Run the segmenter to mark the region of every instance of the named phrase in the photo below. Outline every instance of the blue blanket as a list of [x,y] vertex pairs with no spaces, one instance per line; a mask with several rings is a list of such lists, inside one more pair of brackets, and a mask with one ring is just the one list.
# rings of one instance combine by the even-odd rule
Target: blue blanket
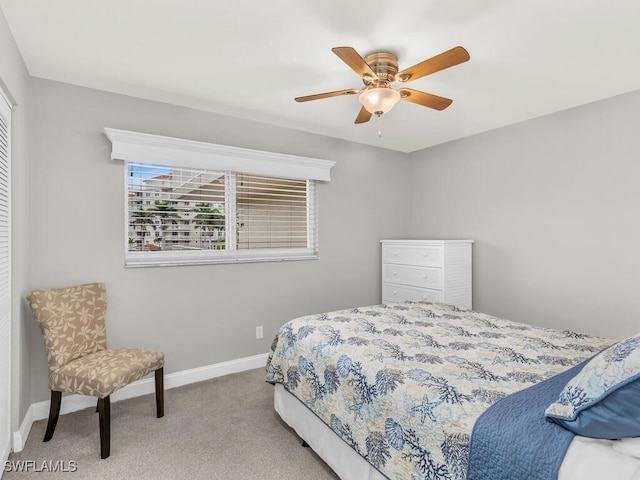
[[467,480],[556,480],[561,463],[575,434],[546,419],[545,409],[558,398],[560,392],[569,380],[578,373],[586,361],[566,371],[540,383],[506,397],[493,405],[478,418],[473,429],[470,444]]

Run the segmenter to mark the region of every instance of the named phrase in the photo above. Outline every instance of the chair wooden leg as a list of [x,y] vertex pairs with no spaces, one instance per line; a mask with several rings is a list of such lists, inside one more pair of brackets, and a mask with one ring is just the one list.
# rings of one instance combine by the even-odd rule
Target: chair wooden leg
[[156,408],[157,412],[157,418],[160,418],[164,416],[164,391],[163,372],[163,368],[159,368],[159,369],[155,371]]
[[99,421],[100,433],[100,438],[101,458],[104,459],[110,456],[110,396],[98,400]]
[[61,403],[62,391],[53,391],[52,389],[51,394],[50,410],[48,422],[43,442],[48,442],[52,438],[58,421]]

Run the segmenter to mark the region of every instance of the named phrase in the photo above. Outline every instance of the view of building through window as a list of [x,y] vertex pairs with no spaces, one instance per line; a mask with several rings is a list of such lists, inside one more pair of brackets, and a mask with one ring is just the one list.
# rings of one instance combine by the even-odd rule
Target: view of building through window
[[289,248],[308,248],[308,181],[228,172],[217,172],[206,170],[128,162],[128,251],[227,250]]

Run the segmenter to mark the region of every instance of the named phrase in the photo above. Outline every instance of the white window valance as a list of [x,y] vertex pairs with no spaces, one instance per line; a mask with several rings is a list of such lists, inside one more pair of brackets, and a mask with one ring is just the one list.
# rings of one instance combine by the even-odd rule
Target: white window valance
[[144,163],[172,165],[189,168],[199,168],[223,171],[246,172],[264,175],[272,175],[291,178],[326,181],[330,181],[330,170],[336,162],[285,154],[268,152],[196,141],[108,128],[104,128],[105,133],[112,144],[111,159]]

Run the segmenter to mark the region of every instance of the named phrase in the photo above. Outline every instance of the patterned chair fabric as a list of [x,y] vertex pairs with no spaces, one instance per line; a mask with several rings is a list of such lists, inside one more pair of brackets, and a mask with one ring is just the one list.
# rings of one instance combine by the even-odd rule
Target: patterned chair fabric
[[59,416],[62,392],[88,395],[98,397],[101,459],[110,456],[110,395],[117,390],[152,372],[155,374],[156,413],[158,418],[164,417],[164,353],[149,350],[127,348],[107,349],[105,322],[104,317],[107,305],[105,284],[93,283],[72,287],[33,291],[26,296],[44,338],[48,361],[48,380],[51,393],[50,413],[44,441],[49,441],[53,436]]
[[58,369],[49,375],[49,381],[50,389],[93,396],[103,398],[123,387],[162,367],[164,363],[163,353],[142,349],[120,348],[100,351],[75,360]]
[[34,315],[42,331],[48,356],[49,376],[49,386],[51,390],[95,396],[99,398],[103,398],[132,382],[164,366],[164,353],[149,350],[123,348],[107,350],[106,332],[104,317],[106,309],[106,289],[103,283],[93,283],[73,287],[34,291],[27,297]]

